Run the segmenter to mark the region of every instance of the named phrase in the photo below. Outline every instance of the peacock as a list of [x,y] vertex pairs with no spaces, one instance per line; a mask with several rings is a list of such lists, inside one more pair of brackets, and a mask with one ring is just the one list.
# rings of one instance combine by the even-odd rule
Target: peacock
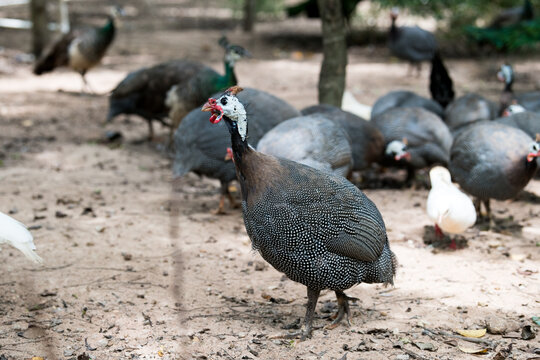
[[[167,93],[174,85],[183,86],[193,85],[202,78],[212,79],[216,88],[222,89],[222,83],[236,81],[233,69],[234,63],[238,58],[249,55],[248,51],[237,45],[230,45],[224,36],[218,42],[225,50],[225,63],[226,73],[223,77],[209,67],[201,63],[183,59],[173,60],[137,70],[130,73],[119,83],[109,96],[109,110],[106,122],[112,121],[117,116],[123,114],[132,114],[140,116],[148,122],[149,130],[149,139],[153,140],[153,121],[159,121],[163,126],[171,127],[170,123],[166,121],[169,114],[169,109],[165,102]],[[192,92],[197,103],[193,107],[200,105],[216,91],[210,90],[198,94]]]
[[33,70],[34,74],[39,75],[53,71],[56,67],[66,66],[77,72],[81,75],[85,88],[90,88],[85,76],[88,70],[98,65],[115,38],[117,16],[124,14],[121,8],[114,7],[105,25],[101,27],[94,27],[83,29],[76,29],[62,35],[50,44],[50,45],[36,62]]
[[238,45],[230,45],[226,37],[222,37],[218,43],[225,49],[224,64],[226,72],[222,75],[208,67],[204,67],[199,71],[195,72],[192,76],[183,79],[175,85],[171,87],[166,96],[165,103],[169,109],[169,117],[171,120],[171,136],[182,120],[190,111],[204,103],[212,94],[226,89],[237,84],[237,79],[234,70],[235,65],[237,61],[244,57],[251,57],[250,52]]

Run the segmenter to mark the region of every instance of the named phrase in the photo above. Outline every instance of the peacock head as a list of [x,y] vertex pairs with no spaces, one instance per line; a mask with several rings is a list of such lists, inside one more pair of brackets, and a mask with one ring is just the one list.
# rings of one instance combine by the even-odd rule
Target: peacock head
[[513,69],[511,65],[507,63],[506,63],[501,66],[500,70],[497,74],[497,76],[498,80],[505,83],[506,84],[512,84],[514,80],[514,74]]
[[238,45],[234,45],[229,43],[227,38],[223,35],[218,42],[220,46],[222,46],[225,50],[225,57],[224,59],[226,63],[233,67],[237,61],[244,57],[251,57],[251,53],[249,51]]
[[527,160],[528,162],[532,162],[535,158],[540,157],[540,134],[537,133],[536,136],[536,140],[530,146],[529,153],[527,156]]
[[211,98],[205,103],[201,109],[201,111],[206,111],[211,112],[210,121],[211,123],[215,124],[222,120],[223,116],[235,124],[239,133],[244,141],[247,134],[247,126],[246,111],[239,99],[235,96],[244,89],[238,86],[233,86],[226,90],[224,94],[217,99]]
[[407,150],[407,139],[403,138],[402,140],[393,140],[386,146],[385,153],[388,156],[392,156],[396,161],[400,161],[402,159],[409,161],[411,157],[410,153]]

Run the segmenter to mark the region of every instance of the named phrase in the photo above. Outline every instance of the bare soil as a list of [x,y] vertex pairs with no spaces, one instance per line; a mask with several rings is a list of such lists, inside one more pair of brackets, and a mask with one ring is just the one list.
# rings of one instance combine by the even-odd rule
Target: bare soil
[[[531,318],[540,315],[540,205],[540,181],[533,179],[519,199],[491,204],[498,222],[493,231],[480,224],[467,232],[455,252],[443,244],[430,244],[430,221],[425,212],[427,189],[367,189],[366,194],[378,205],[387,226],[390,243],[400,262],[394,288],[362,284],[346,292],[360,300],[352,306],[351,326],[315,330],[312,339],[300,343],[274,338],[303,319],[306,288],[285,278],[252,251],[239,209],[230,209],[224,217],[210,214],[218,203],[218,182],[190,174],[180,181],[178,191],[172,191],[171,162],[166,149],[167,129],[158,128],[158,141],[146,143],[147,124],[134,116],[103,125],[107,109],[107,93],[131,70],[168,59],[187,57],[205,62],[220,71],[222,50],[215,44],[223,30],[203,28],[219,22],[203,21],[205,12],[180,1],[180,16],[169,11],[177,8],[164,2],[153,8],[152,22],[143,16],[145,2],[135,3],[103,65],[89,72],[88,80],[99,95],[79,95],[82,84],[78,75],[64,69],[39,77],[33,76],[25,55],[28,32],[0,29],[0,77],[0,209],[30,226],[45,266],[33,266],[16,250],[3,246],[0,256],[0,359],[29,359],[35,356],[51,359],[100,359],[467,359],[477,357],[465,352],[478,345],[485,359],[531,359],[540,356],[538,339],[522,340],[521,330],[527,324],[538,330]],[[249,48],[255,58],[238,63],[237,73],[241,85],[267,90],[299,108],[316,103],[320,53],[316,45],[301,40],[317,38],[318,22],[305,20],[278,20],[260,24],[255,35],[241,34],[229,21],[221,20],[231,40]],[[406,77],[407,65],[389,58],[385,48],[377,45],[350,48],[347,86],[361,102],[370,105],[380,96],[393,89],[407,88],[427,96],[428,65],[420,77]],[[458,95],[474,90],[496,101],[501,87],[492,74],[505,58],[497,57],[447,61]],[[521,55],[510,59],[519,74],[516,91],[532,90],[540,83],[538,58]],[[319,301],[315,326],[326,326],[336,306],[334,293],[324,292]],[[457,329],[486,328],[485,343],[476,344],[452,337]],[[174,26],[182,14],[193,14],[192,26]],[[104,137],[105,131],[121,131],[122,140],[110,143]],[[15,6],[0,15],[25,14]],[[105,5],[96,1],[92,12],[99,12]],[[299,41],[283,41],[292,33]],[[157,21],[155,13],[163,14],[163,21]]]

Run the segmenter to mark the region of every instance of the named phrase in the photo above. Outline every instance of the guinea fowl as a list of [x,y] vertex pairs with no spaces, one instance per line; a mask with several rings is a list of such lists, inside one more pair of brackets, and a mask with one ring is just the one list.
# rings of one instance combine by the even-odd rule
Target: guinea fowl
[[490,215],[490,199],[504,200],[514,198],[527,184],[537,169],[537,162],[533,160],[540,155],[540,139],[533,141],[530,136],[521,130],[496,122],[482,122],[471,126],[466,129],[453,141],[450,157],[450,171],[454,180],[468,193],[476,198],[476,209],[480,215],[480,202],[484,203],[489,218]]
[[520,105],[524,108],[529,111],[540,113],[540,91],[535,91],[515,94],[513,90],[514,77],[514,72],[512,66],[509,64],[503,64],[500,70],[497,74],[497,78],[505,84],[504,88],[501,94],[500,101],[499,116],[511,105],[516,103]]
[[193,104],[189,110],[201,104],[212,94],[237,83],[234,73],[234,64],[239,58],[249,55],[248,51],[237,45],[230,45],[224,36],[218,41],[225,51],[225,75],[220,75],[208,66],[200,63],[184,59],[171,61],[140,69],[130,73],[123,79],[111,93],[109,97],[109,109],[107,120],[109,122],[120,114],[134,114],[142,117],[148,122],[149,130],[149,138],[153,139],[153,121],[156,120],[166,126],[171,126],[165,120],[169,114],[169,109],[165,103],[167,92],[174,86],[186,87],[197,86],[190,89],[190,98]]
[[24,225],[18,221],[5,214],[0,211],[0,243],[8,243],[22,252],[27,258],[35,263],[42,263],[43,261],[41,257],[35,253],[36,248],[33,241],[33,237]]
[[237,84],[237,79],[234,70],[236,62],[242,58],[252,56],[249,52],[240,46],[236,45],[230,45],[225,37],[222,37],[219,44],[225,48],[225,55],[224,60],[225,72],[222,76],[211,68],[205,67],[188,78],[186,78],[179,83],[171,87],[166,96],[165,103],[170,109],[169,114],[172,124],[171,128],[173,132],[178,126],[182,120],[190,111],[199,106],[206,101],[208,97],[217,92]]
[[[431,188],[427,200],[427,212],[429,217],[435,224],[435,229],[436,233],[439,237],[443,237],[443,231],[452,234],[458,234],[463,232],[475,224],[476,220],[476,212],[473,203],[469,197],[462,192],[452,183],[450,173],[445,167],[437,166],[430,170],[430,176]],[[453,238],[450,247],[455,249],[457,247]]]
[[[387,111],[372,120],[382,133],[386,142],[385,158],[382,163],[389,166],[407,167],[407,182],[413,181],[416,169],[421,169],[436,164],[447,166],[449,159],[449,154],[452,143],[452,136],[448,128],[442,120],[431,112],[421,108],[396,108]],[[407,152],[410,156],[399,156],[399,141],[403,138],[407,139]]]
[[494,120],[496,122],[520,129],[526,133],[532,138],[536,138],[536,134],[540,134],[540,114],[533,112],[527,111],[517,112],[504,117],[499,118]]
[[447,70],[438,51],[436,51],[432,59],[432,66],[430,76],[430,83],[429,87],[432,98],[442,106],[442,108],[446,108],[454,99],[455,95],[453,88],[453,82],[449,75]]
[[257,147],[257,151],[270,155],[295,161],[324,171],[328,171],[341,176],[347,176],[351,168],[353,159],[349,137],[341,126],[330,120],[320,113],[293,118],[282,122],[265,134],[259,141]]
[[383,153],[385,144],[383,135],[378,128],[369,121],[367,121],[349,112],[341,110],[337,107],[327,104],[320,104],[305,108],[301,111],[303,115],[318,114],[322,114],[327,118],[340,125],[345,131],[349,138],[352,152],[353,161],[352,170],[360,171],[369,168],[371,164],[379,162]]
[[[201,112],[199,107],[192,111],[183,119],[174,135],[175,149],[175,155],[173,163],[173,169],[175,176],[182,176],[192,171],[198,174],[217,179],[221,182],[221,195],[217,214],[223,214],[225,197],[228,197],[233,207],[235,206],[233,198],[229,195],[228,184],[236,178],[234,164],[224,159],[227,147],[231,147],[227,137],[227,127],[222,123],[214,126],[206,121],[201,121],[208,116]],[[257,144],[264,134],[283,121],[301,115],[299,111],[284,101],[264,91],[247,88],[238,97],[246,106],[247,111],[251,114],[250,121],[250,139],[251,144]]]
[[396,9],[392,9],[390,16],[392,23],[389,31],[388,46],[392,54],[401,59],[409,61],[411,66],[416,64],[418,76],[420,74],[422,61],[430,61],[433,57],[437,48],[437,43],[435,37],[432,33],[417,26],[413,27],[404,26],[398,27],[395,23],[399,13]]
[[55,40],[43,53],[36,63],[33,70],[34,74],[39,75],[53,71],[56,67],[67,66],[81,75],[85,87],[89,87],[85,75],[87,71],[99,64],[114,39],[116,30],[115,22],[118,16],[122,14],[122,10],[116,7],[114,7],[111,15],[108,16],[108,21],[104,26],[97,28],[76,29],[65,34]]
[[444,117],[444,109],[440,104],[433,100],[421,96],[411,91],[405,90],[396,90],[390,92],[379,98],[376,101],[372,108],[371,117],[373,119],[386,111],[394,108],[403,107],[416,107],[423,108],[435,114],[440,117]]
[[306,286],[308,299],[303,332],[286,335],[290,338],[300,335],[302,340],[311,336],[313,318],[320,291],[326,288],[335,291],[338,303],[338,313],[333,326],[337,325],[346,315],[348,320],[350,313],[348,302],[349,298],[343,291],[359,283],[381,283],[392,284],[397,264],[395,256],[390,249],[384,222],[376,206],[356,187],[342,177],[288,160],[277,158],[258,152],[247,144],[248,117],[241,101],[234,95],[242,89],[235,87],[216,100],[211,97],[201,110],[211,112],[210,122],[217,123],[223,120],[229,130],[237,176],[241,186],[243,215],[246,229],[255,250],[275,268],[291,279]]
[[485,120],[491,120],[495,118],[497,112],[495,103],[486,99],[480,95],[473,93],[469,93],[458,98],[451,103],[445,110],[445,122],[452,132],[455,134],[467,126],[478,121]]

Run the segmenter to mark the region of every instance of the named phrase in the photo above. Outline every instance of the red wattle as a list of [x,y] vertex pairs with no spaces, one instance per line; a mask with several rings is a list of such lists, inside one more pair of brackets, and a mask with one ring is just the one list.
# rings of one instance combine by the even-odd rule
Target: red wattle
[[217,114],[212,114],[209,119],[212,124],[215,124],[219,122],[219,119],[217,119]]

